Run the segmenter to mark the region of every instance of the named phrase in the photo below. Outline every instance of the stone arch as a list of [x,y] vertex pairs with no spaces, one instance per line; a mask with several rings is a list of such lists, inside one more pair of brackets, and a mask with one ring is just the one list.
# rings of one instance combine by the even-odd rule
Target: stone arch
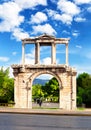
[[[34,79],[38,76],[42,74],[49,74],[55,77],[57,80],[59,84],[59,103],[58,104],[60,105],[58,105],[60,109],[61,99],[61,91],[63,87],[62,88],[62,83],[61,78],[57,75],[59,74],[54,73],[51,71],[45,70],[40,71],[35,72],[30,76],[29,76],[27,81],[29,81],[31,88],[31,93],[30,97],[32,100],[32,87]],[[31,106],[32,109],[32,101],[30,106]]]
[[[31,89],[32,83],[35,77],[42,74],[50,74],[54,76],[58,80],[60,89],[59,90],[61,95],[59,100],[61,100],[60,107],[60,108],[68,110],[75,109],[76,107],[76,70],[72,67],[69,66],[68,61],[68,44],[70,39],[66,38],[56,38],[52,36],[45,34],[42,35],[34,38],[26,38],[22,40],[22,64],[18,64],[12,65],[14,77],[15,77],[14,85],[15,87],[15,107],[20,108],[32,108],[31,103],[32,103],[32,99],[31,97],[32,91]],[[51,63],[50,65],[40,64],[40,46],[51,46]],[[26,64],[25,61],[25,45],[28,44],[35,44],[35,64],[33,65],[30,64],[32,63]],[[65,48],[66,55],[65,59],[66,63],[64,64],[57,64],[56,61],[56,44],[65,44],[66,50]]]
[[43,70],[41,71],[35,72],[30,76],[29,76],[28,80],[31,81],[31,86],[32,84],[34,79],[38,76],[42,74],[49,74],[54,76],[57,80],[59,84],[59,89],[62,89],[62,82],[59,76],[56,74],[50,71]]

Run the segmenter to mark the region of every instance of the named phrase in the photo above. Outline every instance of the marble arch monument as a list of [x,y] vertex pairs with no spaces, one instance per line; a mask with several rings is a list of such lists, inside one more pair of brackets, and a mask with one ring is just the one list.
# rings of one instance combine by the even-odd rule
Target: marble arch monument
[[[15,102],[15,107],[18,108],[28,108],[32,109],[32,85],[33,81],[38,75],[43,74],[50,74],[52,75],[58,80],[59,84],[59,107],[60,109],[71,110],[76,109],[76,70],[72,67],[69,66],[68,61],[68,47],[69,39],[67,38],[56,38],[52,36],[45,34],[42,35],[37,37],[32,38],[28,38],[22,39],[22,64],[14,64],[12,65],[14,77],[14,86],[15,90],[14,94]],[[40,46],[51,46],[51,63],[50,65],[40,64]],[[34,44],[35,46],[35,63],[33,66],[30,62],[30,64],[26,64],[25,61],[25,45],[27,44]],[[66,55],[65,60],[66,58],[66,63],[64,64],[56,64],[56,45],[59,44],[65,44],[66,50],[65,48]]]

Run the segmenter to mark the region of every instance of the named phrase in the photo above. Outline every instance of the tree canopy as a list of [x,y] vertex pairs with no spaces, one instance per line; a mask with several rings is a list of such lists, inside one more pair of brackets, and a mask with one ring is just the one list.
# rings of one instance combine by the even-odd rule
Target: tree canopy
[[10,101],[14,101],[14,82],[13,78],[10,78],[9,75],[9,69],[8,67],[5,71],[3,67],[1,67],[0,72],[0,103],[9,103]]
[[91,75],[90,75],[87,73],[83,73],[79,75],[78,74],[77,81],[77,103],[78,105],[85,104],[87,108],[88,107],[91,107]]
[[49,100],[54,101],[58,101],[59,99],[59,84],[56,78],[54,76],[52,79],[45,83],[46,84],[42,86],[42,85],[37,84],[33,86],[33,98],[36,97],[42,98],[41,97],[45,99],[49,99],[47,100],[51,101]]

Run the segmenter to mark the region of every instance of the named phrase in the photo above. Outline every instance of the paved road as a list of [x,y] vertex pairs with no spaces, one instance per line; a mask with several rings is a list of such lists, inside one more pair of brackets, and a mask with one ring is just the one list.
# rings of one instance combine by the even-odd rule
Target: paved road
[[89,116],[61,116],[45,115],[36,115],[20,114],[12,114],[4,113],[0,113],[0,130],[91,130],[91,117]]

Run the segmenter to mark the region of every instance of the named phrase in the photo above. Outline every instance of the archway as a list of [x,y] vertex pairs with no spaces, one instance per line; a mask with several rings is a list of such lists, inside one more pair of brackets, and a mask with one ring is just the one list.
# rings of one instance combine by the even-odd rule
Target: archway
[[[59,95],[58,99],[59,99],[58,107],[56,108],[60,108],[61,106],[60,107],[61,102],[60,93],[61,95],[62,83],[60,77],[56,74],[50,71],[43,70],[45,71],[41,70],[43,71],[38,71],[37,73],[33,73],[29,78],[30,83],[31,81],[31,87],[33,84],[34,79],[37,79],[35,78],[43,74],[47,74],[51,75],[56,78],[56,81],[57,79],[59,86],[58,84],[59,91]],[[32,100],[32,86],[31,89],[31,97],[30,97]],[[31,108],[33,108],[32,103],[31,101],[31,106],[30,104]]]
[[44,74],[37,76],[34,80],[32,84],[32,107],[33,109],[42,108],[42,109],[44,108],[48,109],[47,108],[53,109],[55,108],[55,109],[59,108],[59,98],[60,100],[59,93],[59,84],[57,79],[51,75],[47,74]]

